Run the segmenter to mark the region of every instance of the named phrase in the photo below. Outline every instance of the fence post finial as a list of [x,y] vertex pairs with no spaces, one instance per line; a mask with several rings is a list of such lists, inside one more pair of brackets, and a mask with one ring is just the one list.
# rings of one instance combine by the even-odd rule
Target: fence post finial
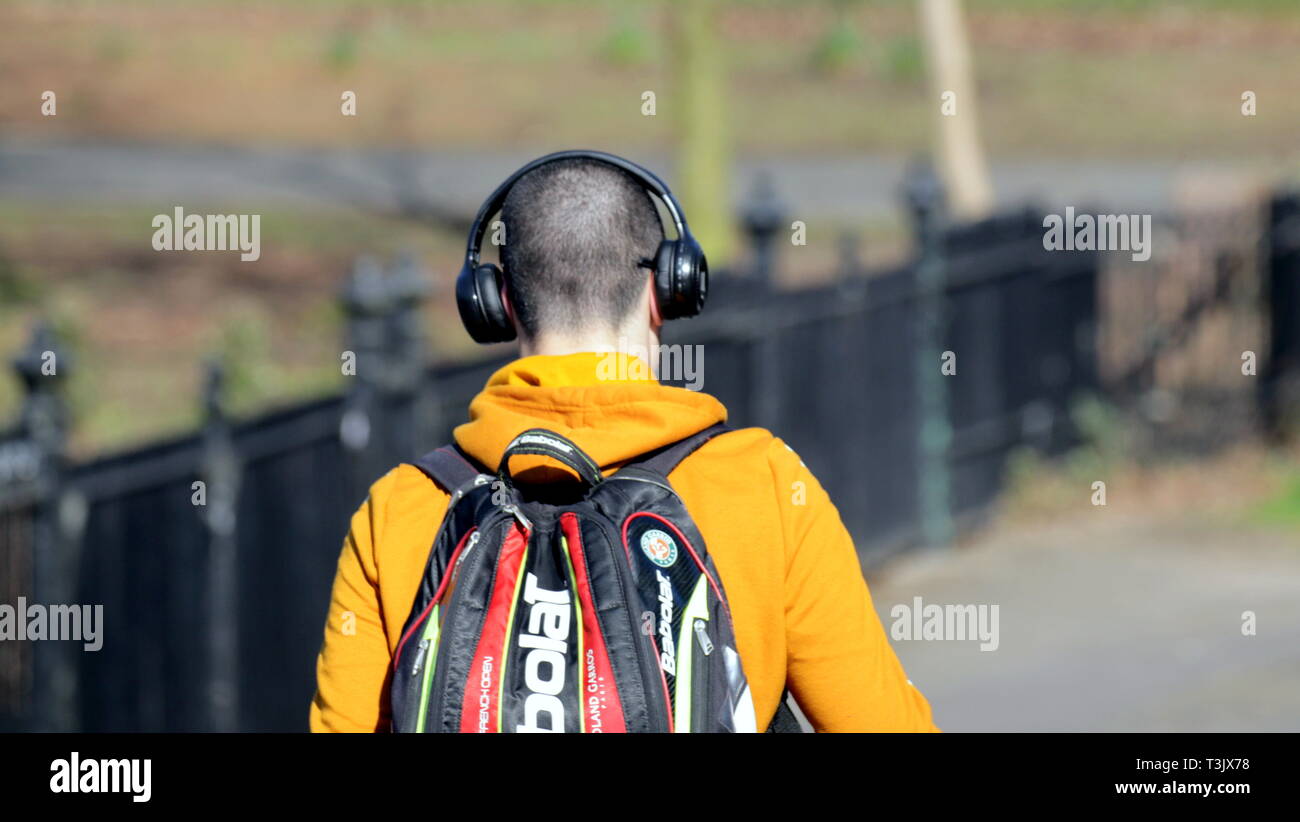
[[382,269],[377,259],[368,255],[358,257],[339,297],[346,317],[348,344],[355,356],[356,375],[362,383],[376,385],[384,382],[384,350],[386,346],[385,316],[389,310],[391,298]]
[[394,387],[413,391],[420,383],[425,363],[425,338],[422,307],[431,289],[414,252],[405,251],[397,256],[386,282],[390,312],[390,328],[388,347],[391,353]]
[[759,174],[741,215],[742,226],[745,231],[754,254],[752,276],[762,287],[770,286],[775,278],[775,240],[787,217],[784,204],[777,194],[770,172],[764,171]]
[[837,250],[838,260],[837,264],[838,274],[837,279],[843,284],[862,273],[859,249],[859,236],[850,230],[843,230],[838,237]]
[[946,218],[947,200],[943,184],[930,160],[922,157],[910,163],[904,177],[902,189],[903,198],[912,221],[918,247],[923,248],[928,243],[937,240],[940,227]]
[[36,326],[25,349],[11,362],[24,386],[25,394],[21,415],[23,427],[34,440],[38,441],[50,456],[62,458],[68,423],[68,411],[62,396],[62,389],[71,365],[71,360],[50,324],[44,321]]
[[[21,413],[21,435],[33,444],[35,456],[35,498],[32,538],[32,593],[37,602],[52,605],[71,605],[77,597],[79,572],[79,537],[85,515],[77,516],[79,496],[66,487],[66,443],[69,415],[61,392],[72,363],[51,325],[44,322],[37,325],[26,347],[12,362],[26,390]],[[60,642],[38,643],[33,652],[33,681],[42,685],[35,693],[34,715],[41,730],[68,732],[76,730],[79,724],[78,697],[78,664],[75,644]]]

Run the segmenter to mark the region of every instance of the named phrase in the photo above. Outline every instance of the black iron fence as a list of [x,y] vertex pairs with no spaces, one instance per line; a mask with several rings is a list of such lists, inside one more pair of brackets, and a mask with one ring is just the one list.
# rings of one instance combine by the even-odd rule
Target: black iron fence
[[1268,261],[1263,289],[1267,331],[1263,337],[1265,352],[1260,366],[1259,401],[1264,428],[1275,435],[1297,433],[1295,427],[1300,418],[1300,192],[1288,191],[1274,196],[1269,201],[1266,216],[1267,229],[1259,239],[1260,254]]
[[[291,730],[304,728],[328,596],[343,534],[368,485],[395,463],[445,441],[500,358],[427,366],[421,330],[422,278],[409,259],[386,274],[374,262],[360,262],[343,294],[355,380],[349,392],[245,420],[232,420],[222,407],[220,366],[209,366],[205,425],[193,435],[76,465],[64,463],[57,342],[42,331],[17,363],[28,389],[21,422],[0,439],[0,595],[37,602],[103,604],[103,649],[90,654],[67,642],[0,642],[0,723],[9,728],[79,728],[87,730]],[[703,345],[703,387],[729,406],[732,424],[767,426],[788,441],[828,488],[868,564],[909,546],[945,540],[990,507],[1011,449],[1026,443],[1057,452],[1073,440],[1069,408],[1076,396],[1099,390],[1097,359],[1098,254],[1045,252],[1041,214],[1026,208],[972,224],[947,225],[937,185],[920,176],[906,189],[918,246],[913,261],[891,270],[865,271],[818,288],[778,292],[770,283],[775,244],[784,241],[786,221],[770,204],[747,218],[755,265],[717,280],[706,317],[669,326],[665,343]],[[1275,281],[1294,291],[1297,255],[1290,240],[1275,252]],[[1297,353],[1293,346],[1272,356],[1277,363]],[[1283,222],[1297,209],[1274,208]]]

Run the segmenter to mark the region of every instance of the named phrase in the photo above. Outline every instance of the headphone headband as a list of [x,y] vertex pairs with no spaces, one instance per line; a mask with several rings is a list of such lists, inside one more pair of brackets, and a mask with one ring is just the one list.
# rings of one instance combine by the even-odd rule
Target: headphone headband
[[671,217],[678,239],[691,236],[681,208],[665,183],[654,173],[633,162],[606,152],[579,149],[555,152],[533,160],[515,172],[496,188],[480,208],[471,226],[466,254],[466,266],[472,269],[479,264],[482,240],[486,232],[488,218],[499,212],[513,185],[523,176],[544,165],[563,160],[584,159],[596,161],[622,170],[636,178],[646,190],[657,196],[665,205]]

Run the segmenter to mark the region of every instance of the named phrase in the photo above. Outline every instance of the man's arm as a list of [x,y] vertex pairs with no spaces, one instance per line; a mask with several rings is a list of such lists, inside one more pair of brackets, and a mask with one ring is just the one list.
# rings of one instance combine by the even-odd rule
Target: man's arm
[[324,635],[324,641],[317,663],[317,691],[310,710],[310,729],[314,732],[370,732],[387,730],[390,720],[386,690],[388,669],[391,662],[380,602],[374,547],[379,541],[383,528],[382,513],[375,500],[385,498],[384,489],[391,480],[391,474],[375,484],[368,499],[354,515],[339,560]]
[[792,450],[776,439],[769,456],[783,518],[786,554],[786,587],[787,679],[791,692],[814,727],[820,731],[936,731],[927,699],[908,681],[874,609],[851,538],[829,496]]

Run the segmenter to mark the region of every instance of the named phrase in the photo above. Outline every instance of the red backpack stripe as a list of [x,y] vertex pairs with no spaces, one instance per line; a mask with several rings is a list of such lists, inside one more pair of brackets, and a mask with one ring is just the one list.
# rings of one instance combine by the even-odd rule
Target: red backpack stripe
[[498,559],[493,590],[476,650],[469,669],[462,704],[460,729],[462,733],[497,733],[500,728],[500,687],[504,670],[504,654],[508,627],[513,620],[514,605],[518,595],[520,571],[527,550],[529,535],[516,524],[512,525],[506,536]]
[[570,511],[561,516],[560,523],[573,567],[582,618],[584,659],[579,660],[582,685],[580,695],[584,731],[590,733],[626,733],[623,710],[604,638],[599,623],[591,589],[590,576],[581,536],[581,529],[576,515]]

